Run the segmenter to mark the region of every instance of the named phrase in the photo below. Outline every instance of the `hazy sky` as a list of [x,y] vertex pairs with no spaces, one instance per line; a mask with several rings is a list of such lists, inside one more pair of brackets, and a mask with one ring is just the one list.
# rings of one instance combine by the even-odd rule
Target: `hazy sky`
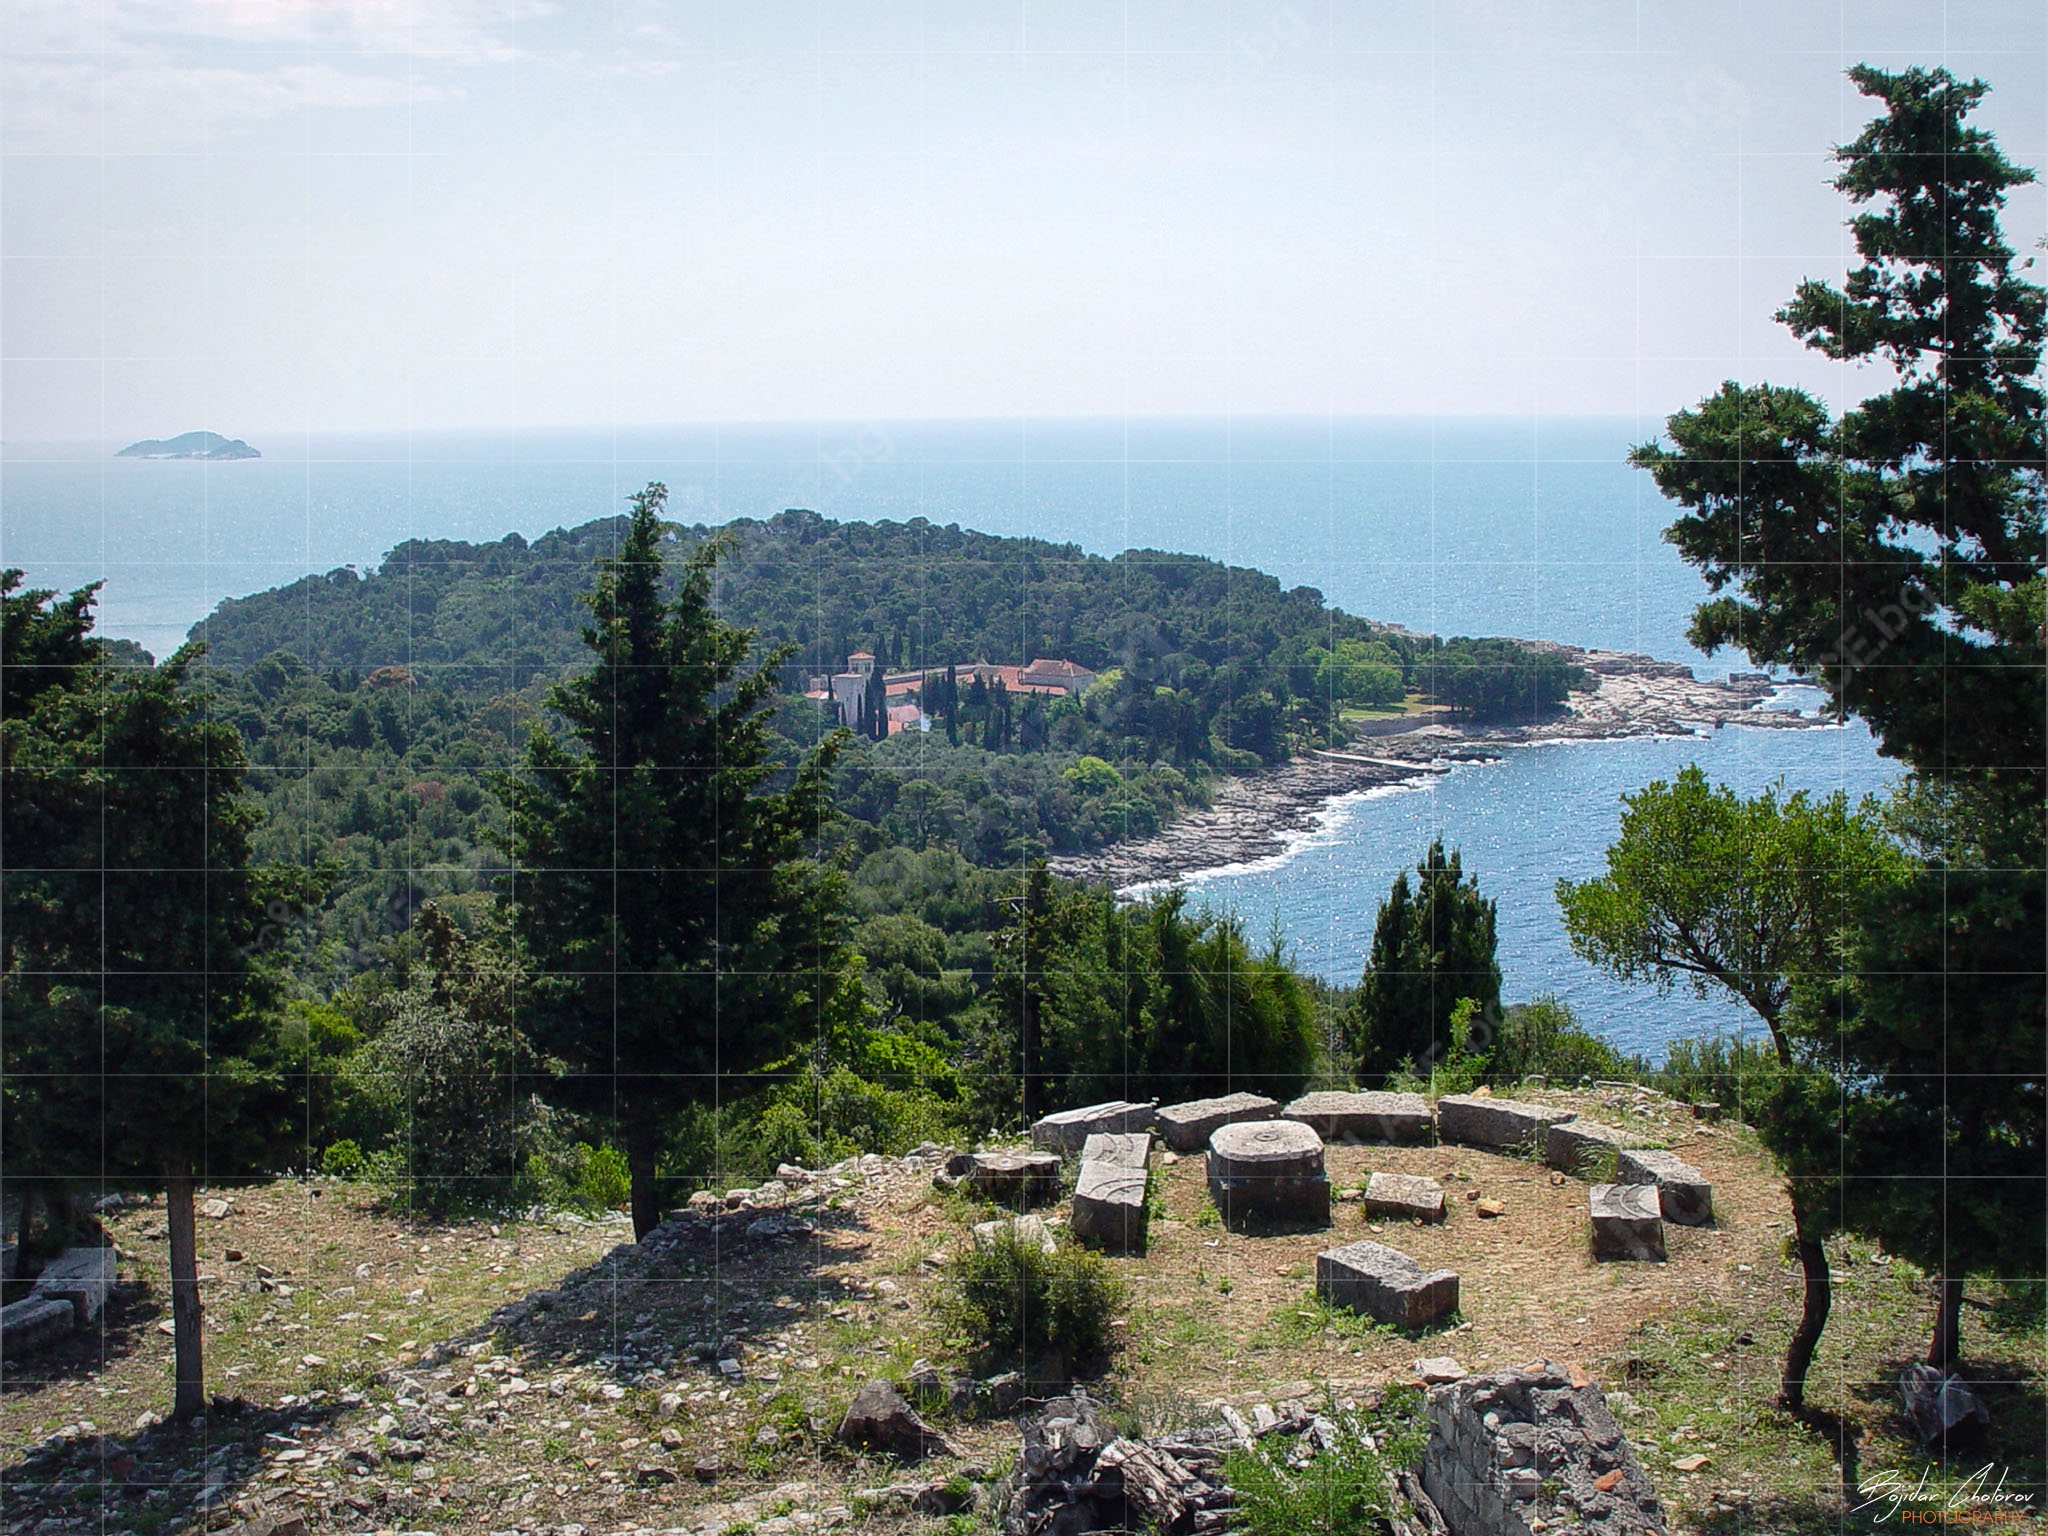
[[[2048,7],[2017,3],[1482,3],[879,3],[687,5],[645,0],[0,0],[0,429],[9,441],[163,435],[201,425],[254,438],[312,431],[770,418],[1412,411],[1663,413],[1732,375],[1861,394],[1870,384],[1808,357],[1769,318],[1801,275],[1839,272],[1846,242],[1826,155],[1870,114],[1841,76],[1851,62],[1944,64],[1996,87],[1981,119],[2027,165],[2048,161]],[[2022,249],[2042,238],[2044,197],[2033,187],[2014,197],[2006,228]]]

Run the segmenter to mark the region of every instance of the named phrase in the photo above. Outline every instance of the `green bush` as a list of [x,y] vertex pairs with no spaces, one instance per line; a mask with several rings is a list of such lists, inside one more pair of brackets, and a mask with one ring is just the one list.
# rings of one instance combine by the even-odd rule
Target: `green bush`
[[1591,1079],[1627,1079],[1636,1076],[1633,1063],[1610,1044],[1582,1027],[1567,1004],[1547,994],[1529,1003],[1509,1006],[1498,1030],[1489,1075],[1494,1082],[1513,1083],[1541,1074],[1555,1083],[1575,1083]]
[[1000,1358],[1031,1360],[1058,1353],[1071,1368],[1079,1369],[1102,1362],[1111,1350],[1111,1320],[1128,1303],[1128,1284],[1104,1258],[1072,1246],[1047,1254],[1039,1244],[1019,1241],[1007,1231],[986,1246],[972,1245],[949,1264],[941,1304],[953,1325],[966,1334],[978,1349]]
[[1272,1441],[1232,1453],[1224,1463],[1225,1478],[1238,1495],[1239,1528],[1249,1536],[1346,1536],[1379,1528],[1382,1518],[1394,1512],[1390,1473],[1419,1463],[1423,1446],[1420,1394],[1411,1389],[1397,1389],[1372,1416],[1327,1411],[1338,1430],[1337,1443],[1300,1467],[1291,1467],[1265,1449]]
[[1646,1074],[1649,1084],[1684,1102],[1712,1101],[1722,1103],[1733,1116],[1751,1124],[1769,1103],[1771,1087],[1783,1069],[1774,1048],[1767,1039],[1717,1036],[1705,1039],[1678,1039],[1669,1043],[1664,1064]]
[[524,1171],[535,1202],[550,1208],[573,1209],[590,1214],[627,1209],[630,1197],[629,1175],[624,1155],[616,1148],[579,1141],[571,1145],[557,1144],[536,1149],[528,1155]]
[[946,1141],[956,1133],[953,1115],[957,1106],[918,1083],[897,1087],[865,1078],[848,1066],[838,1066],[820,1078],[803,1078],[779,1090],[760,1114],[751,1137],[758,1161],[769,1170],[782,1161],[817,1168],[863,1153],[899,1154],[925,1141]]
[[321,1155],[321,1171],[330,1176],[348,1180],[361,1179],[368,1170],[369,1162],[359,1144],[351,1139],[343,1139],[329,1145]]

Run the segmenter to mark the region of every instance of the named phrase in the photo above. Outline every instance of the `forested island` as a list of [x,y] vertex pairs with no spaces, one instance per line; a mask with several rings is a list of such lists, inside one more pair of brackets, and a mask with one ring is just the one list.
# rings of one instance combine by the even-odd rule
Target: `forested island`
[[211,431],[200,430],[184,433],[166,440],[151,439],[135,442],[117,451],[116,458],[227,461],[261,458],[261,452],[241,439],[232,439]]

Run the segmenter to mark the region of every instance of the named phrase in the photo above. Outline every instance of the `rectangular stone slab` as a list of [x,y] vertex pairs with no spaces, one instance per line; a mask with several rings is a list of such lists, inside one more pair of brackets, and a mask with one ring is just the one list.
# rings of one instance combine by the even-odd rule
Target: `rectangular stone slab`
[[1311,1126],[1326,1142],[1385,1143],[1428,1140],[1434,1123],[1427,1101],[1418,1093],[1321,1091],[1307,1094],[1288,1104],[1281,1117]]
[[1147,1172],[1099,1160],[1082,1162],[1070,1210],[1070,1230],[1076,1239],[1116,1253],[1143,1253],[1146,1242],[1146,1213]]
[[1657,1262],[1665,1259],[1666,1252],[1656,1190],[1650,1185],[1601,1184],[1590,1187],[1588,1199],[1592,1249],[1596,1258]]
[[114,1248],[68,1248],[44,1266],[30,1294],[35,1296],[65,1299],[74,1307],[77,1325],[83,1327],[93,1322],[106,1302],[116,1278],[117,1258]]
[[992,1248],[1005,1237],[1011,1237],[1021,1245],[1037,1247],[1049,1254],[1058,1251],[1053,1232],[1038,1215],[1024,1215],[1011,1219],[998,1219],[976,1224],[973,1228],[973,1239],[978,1250]]
[[1122,1168],[1144,1170],[1148,1164],[1151,1140],[1149,1131],[1122,1134],[1096,1133],[1089,1136],[1083,1146],[1081,1155],[1082,1163],[1106,1162]]
[[1223,1125],[1276,1118],[1281,1108],[1277,1100],[1249,1093],[1234,1094],[1162,1107],[1157,1112],[1157,1126],[1167,1146],[1176,1153],[1192,1153],[1205,1148],[1212,1133]]
[[1344,1307],[1400,1328],[1420,1328],[1458,1311],[1460,1277],[1448,1270],[1424,1271],[1414,1259],[1396,1249],[1374,1242],[1358,1242],[1317,1254],[1317,1288],[1319,1297],[1329,1305]]
[[1437,1128],[1441,1141],[1494,1149],[1540,1145],[1549,1126],[1575,1119],[1575,1112],[1513,1100],[1461,1095],[1446,1095],[1437,1102]]
[[1150,1129],[1155,1115],[1154,1102],[1110,1101],[1048,1115],[1035,1122],[1031,1131],[1031,1143],[1037,1147],[1068,1153],[1080,1151],[1089,1135],[1098,1133],[1121,1134]]
[[1547,1126],[1543,1138],[1543,1152],[1545,1164],[1565,1172],[1579,1174],[1606,1156],[1622,1149],[1639,1145],[1642,1138],[1632,1131],[1582,1119],[1575,1119]]
[[75,1310],[66,1298],[32,1296],[0,1308],[0,1355],[12,1361],[39,1351],[72,1332],[75,1326]]
[[1658,1191],[1661,1213],[1667,1219],[1683,1225],[1705,1225],[1713,1220],[1711,1184],[1701,1172],[1669,1151],[1636,1150],[1622,1152],[1617,1159],[1617,1183],[1654,1185]]
[[1364,1190],[1363,1205],[1366,1214],[1420,1220],[1426,1223],[1440,1223],[1446,1219],[1445,1196],[1440,1184],[1426,1177],[1385,1172],[1373,1172]]

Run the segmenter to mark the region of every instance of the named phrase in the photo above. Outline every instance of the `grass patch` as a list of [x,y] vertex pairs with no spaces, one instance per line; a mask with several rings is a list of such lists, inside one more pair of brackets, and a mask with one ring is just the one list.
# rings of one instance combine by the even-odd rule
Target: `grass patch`
[[1326,1337],[1387,1340],[1403,1337],[1401,1331],[1350,1309],[1330,1305],[1311,1289],[1302,1298],[1281,1304],[1270,1316],[1255,1342],[1267,1345],[1298,1346]]

